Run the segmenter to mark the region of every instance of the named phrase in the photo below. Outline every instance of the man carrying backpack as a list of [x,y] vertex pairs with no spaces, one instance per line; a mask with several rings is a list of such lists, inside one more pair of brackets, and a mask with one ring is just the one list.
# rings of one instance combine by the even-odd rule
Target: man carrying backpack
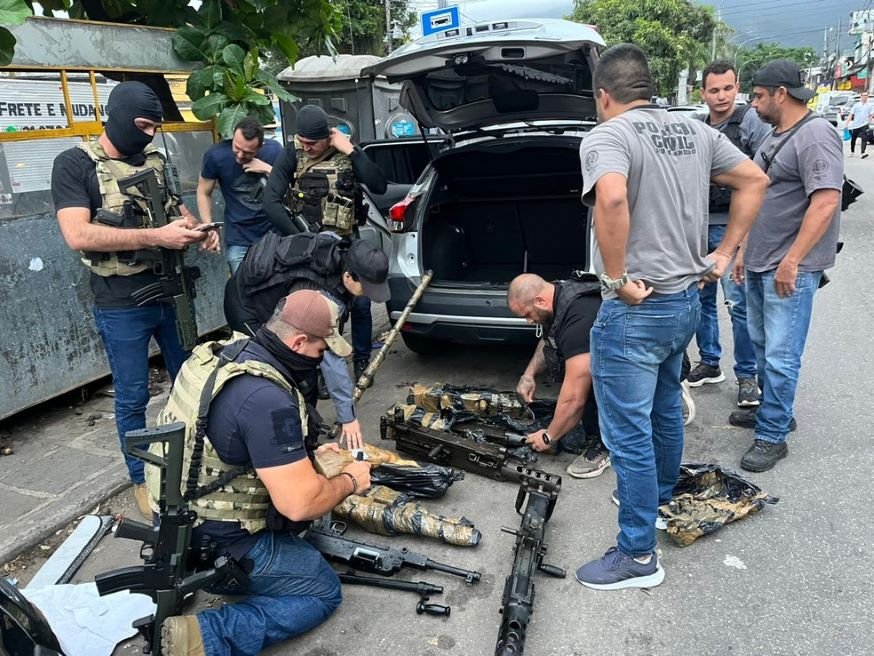
[[[345,323],[354,299],[365,297],[380,304],[388,300],[388,259],[384,252],[361,240],[350,243],[331,232],[296,234],[282,237],[270,232],[249,249],[242,264],[226,285],[224,302],[225,314],[230,328],[252,336],[271,316],[278,302],[290,293],[303,289],[317,290],[340,305],[342,310],[341,325]],[[338,420],[342,425],[342,438],[349,448],[361,448],[363,438],[352,400],[353,383],[344,360],[327,352],[321,368],[329,395],[335,406]],[[315,370],[310,380],[304,382],[303,396],[314,407],[318,397]]]

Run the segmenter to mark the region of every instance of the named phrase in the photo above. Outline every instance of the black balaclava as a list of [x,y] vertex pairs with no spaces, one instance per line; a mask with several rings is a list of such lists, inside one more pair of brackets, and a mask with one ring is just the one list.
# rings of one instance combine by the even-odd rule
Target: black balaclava
[[105,132],[113,146],[127,158],[141,153],[152,141],[153,137],[144,132],[135,125],[135,118],[145,118],[160,123],[163,118],[161,103],[154,91],[141,82],[129,81],[115,86],[110,94],[107,104],[107,119],[105,125]]
[[315,105],[305,105],[298,110],[296,118],[296,134],[304,139],[315,140],[327,139],[330,135],[327,115],[323,109]]

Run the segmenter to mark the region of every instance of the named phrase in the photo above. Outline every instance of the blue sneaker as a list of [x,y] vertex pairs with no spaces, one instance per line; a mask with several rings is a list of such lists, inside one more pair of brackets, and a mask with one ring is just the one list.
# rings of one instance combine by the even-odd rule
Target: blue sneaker
[[600,590],[615,590],[627,588],[648,588],[658,586],[664,579],[664,571],[658,563],[657,555],[653,553],[650,562],[645,564],[639,563],[630,556],[621,552],[617,547],[613,547],[607,551],[603,557],[585,564],[576,570],[576,579],[584,586]]

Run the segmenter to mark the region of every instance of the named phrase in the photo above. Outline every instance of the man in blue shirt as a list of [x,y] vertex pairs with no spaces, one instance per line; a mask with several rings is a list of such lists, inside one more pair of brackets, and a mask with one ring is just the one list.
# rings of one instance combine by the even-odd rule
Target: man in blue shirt
[[261,192],[275,160],[282,148],[281,144],[273,140],[264,141],[264,129],[260,122],[252,117],[245,117],[236,126],[231,139],[212,146],[204,155],[197,191],[197,204],[201,220],[206,223],[212,222],[212,194],[218,181],[225,202],[224,225],[225,254],[231,273],[235,272],[245,255],[250,245],[262,237],[272,226],[262,208]]
[[870,105],[868,101],[868,94],[864,91],[860,97],[860,101],[854,104],[847,122],[847,127],[851,132],[850,153],[850,157],[854,157],[856,140],[861,138],[861,158],[864,159],[868,156],[866,152],[867,140],[867,130],[872,118],[872,112],[874,112],[874,106]]

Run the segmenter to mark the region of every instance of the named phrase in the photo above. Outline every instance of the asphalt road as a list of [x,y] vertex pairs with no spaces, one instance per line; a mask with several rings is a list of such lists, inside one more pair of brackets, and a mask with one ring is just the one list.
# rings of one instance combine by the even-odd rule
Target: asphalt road
[[[555,513],[547,528],[550,562],[568,569],[567,579],[537,577],[535,611],[529,628],[526,653],[536,656],[722,654],[773,656],[871,654],[874,635],[870,546],[874,541],[874,522],[871,518],[874,461],[870,441],[874,412],[868,391],[874,381],[874,351],[870,334],[874,292],[867,282],[868,256],[874,249],[874,160],[847,159],[847,174],[869,191],[843,217],[842,235],[846,245],[831,275],[833,282],[818,294],[796,405],[798,431],[790,436],[790,455],[769,472],[748,477],[781,500],[777,505],[684,548],[674,547],[662,534],[658,542],[667,579],[651,591],[602,592],[584,588],[573,579],[573,570],[615,543],[616,509],[609,499],[615,481],[611,470],[595,480],[581,481],[566,476]],[[410,547],[437,560],[482,572],[482,582],[472,586],[440,573],[410,571],[401,577],[444,585],[445,593],[431,601],[452,605],[449,619],[415,615],[415,595],[348,586],[343,605],[323,626],[299,638],[273,648],[267,653],[306,656],[424,656],[493,654],[498,627],[501,591],[512,560],[513,538],[500,532],[501,526],[519,526],[519,516],[514,513],[515,486],[469,475],[441,500],[427,503],[438,513],[467,516],[483,531],[483,542],[475,548],[448,547],[425,539],[368,537],[372,542]],[[387,361],[360,407],[369,439],[377,441],[378,417],[391,403],[403,399],[409,382],[447,382],[512,388],[529,354],[516,349],[452,347],[439,357],[423,359],[399,347]],[[699,410],[695,423],[687,428],[686,461],[716,462],[735,469],[753,434],[727,424],[736,397],[732,376],[726,382],[694,390]],[[78,575],[82,581],[101,571],[135,562],[136,548],[119,540],[106,539]],[[541,459],[541,468],[563,474],[571,456]],[[728,319],[723,315],[723,343],[730,354]],[[127,503],[126,496],[111,502],[116,511]],[[217,602],[203,594],[198,604]]]

